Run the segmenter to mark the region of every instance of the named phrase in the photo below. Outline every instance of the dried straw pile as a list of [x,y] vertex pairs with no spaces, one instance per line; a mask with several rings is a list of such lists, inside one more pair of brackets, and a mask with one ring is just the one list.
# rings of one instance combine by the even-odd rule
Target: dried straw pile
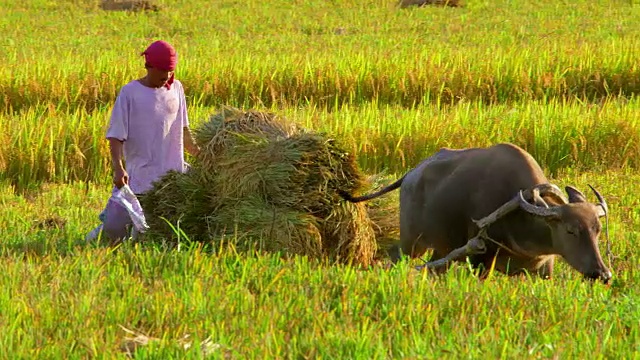
[[461,0],[399,0],[397,5],[401,8],[406,8],[414,6],[419,7],[424,7],[428,5],[440,6],[445,7],[465,7]]
[[376,257],[378,250],[386,251],[386,245],[393,236],[392,231],[397,229],[397,207],[393,202],[393,196],[382,198],[376,202],[352,204],[343,201],[336,190],[341,189],[353,193],[367,191],[373,183],[358,170],[354,156],[344,151],[334,139],[298,128],[286,119],[269,113],[227,108],[211,117],[209,121],[194,131],[202,152],[188,174],[171,173],[159,180],[151,191],[140,199],[153,235],[175,240],[176,234],[161,217],[165,218],[174,225],[180,220],[180,228],[193,240],[206,242],[219,240],[223,237],[234,239],[237,249],[247,249],[253,247],[263,250],[331,259],[340,262],[368,266]]
[[135,12],[142,11],[151,11],[156,12],[160,11],[160,7],[154,4],[150,1],[144,0],[102,0],[100,4],[100,8],[105,11],[131,11]]

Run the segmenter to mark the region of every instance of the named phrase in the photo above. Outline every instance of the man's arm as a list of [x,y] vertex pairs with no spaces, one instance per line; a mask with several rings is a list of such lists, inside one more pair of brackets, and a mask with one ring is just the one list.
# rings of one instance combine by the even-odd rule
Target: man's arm
[[182,123],[184,136],[184,146],[188,153],[195,157],[199,154],[200,150],[195,141],[189,126],[189,120],[187,110],[186,98],[185,96],[184,89],[180,81],[176,81],[176,85],[178,86],[179,98],[179,106],[178,117]]
[[113,174],[113,182],[118,189],[128,183],[128,175],[123,165],[124,155],[123,146],[123,142],[128,140],[129,116],[129,107],[130,99],[127,89],[123,88],[117,98],[113,108],[106,136],[109,142]]
[[200,150],[195,141],[191,131],[189,127],[185,125],[184,130],[185,148],[191,155],[196,156],[199,154]]
[[112,163],[112,167],[113,171],[125,169],[122,161],[123,159],[123,141],[115,138],[108,138],[110,147],[110,151]]
[[128,183],[128,174],[124,168],[123,161],[123,141],[116,138],[108,137],[109,143],[112,163],[113,175],[113,181],[115,185],[118,189]]

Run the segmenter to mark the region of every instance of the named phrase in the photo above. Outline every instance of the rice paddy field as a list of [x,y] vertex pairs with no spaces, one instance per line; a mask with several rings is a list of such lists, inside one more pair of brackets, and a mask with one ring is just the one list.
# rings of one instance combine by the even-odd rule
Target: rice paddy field
[[[18,1],[0,0],[0,128],[0,316],[0,357],[5,359],[178,358],[246,359],[250,358],[405,359],[631,359],[640,358],[640,263],[636,257],[640,222],[640,60],[640,4],[636,1],[466,0],[460,8],[430,6],[399,9],[393,0],[158,1],[158,12],[104,11],[96,0]],[[192,126],[197,127],[222,105],[276,112],[309,129],[325,132],[347,144],[364,172],[398,176],[442,147],[484,146],[508,141],[528,149],[556,185],[575,185],[595,201],[586,184],[592,184],[606,197],[610,210],[608,231],[613,253],[613,281],[607,285],[587,282],[560,259],[552,280],[523,277],[511,278],[495,273],[482,282],[462,264],[439,278],[413,271],[407,263],[390,270],[379,266],[362,269],[299,256],[288,260],[271,253],[242,253],[231,247],[212,252],[192,244],[169,250],[153,245],[126,243],[116,248],[84,243],[84,235],[95,227],[111,189],[109,147],[104,137],[112,105],[122,84],[145,74],[140,52],[156,38],[171,42],[180,54],[176,76],[185,86]],[[604,256],[605,238],[599,245]]]

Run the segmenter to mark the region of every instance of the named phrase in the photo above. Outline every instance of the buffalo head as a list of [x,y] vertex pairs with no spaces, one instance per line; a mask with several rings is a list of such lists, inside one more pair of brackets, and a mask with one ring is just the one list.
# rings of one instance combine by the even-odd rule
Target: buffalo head
[[520,208],[529,213],[544,219],[551,229],[551,240],[553,248],[574,268],[588,278],[602,280],[605,284],[611,279],[612,275],[610,271],[604,264],[598,246],[598,241],[602,228],[599,217],[607,216],[608,210],[606,202],[602,196],[596,189],[589,185],[598,200],[597,204],[588,202],[584,194],[575,188],[570,186],[565,187],[568,197],[568,201],[563,199],[558,206],[548,206],[542,199],[538,198],[535,205],[525,200],[522,192],[519,192]]

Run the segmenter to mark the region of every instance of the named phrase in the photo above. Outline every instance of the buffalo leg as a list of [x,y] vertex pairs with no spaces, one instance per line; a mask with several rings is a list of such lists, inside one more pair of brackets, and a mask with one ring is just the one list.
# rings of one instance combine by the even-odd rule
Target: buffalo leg
[[484,240],[485,235],[481,233],[477,236],[471,239],[463,246],[452,251],[444,257],[433,261],[428,262],[423,265],[416,267],[417,270],[429,269],[430,270],[436,270],[445,267],[450,263],[470,255],[486,253],[486,246]]
[[555,259],[551,258],[548,260],[537,269],[537,275],[541,277],[543,279],[549,279],[552,277],[553,273],[554,264],[554,260]]
[[402,255],[401,252],[400,248],[398,244],[393,244],[388,250],[388,255],[391,261],[394,265],[400,260]]
[[395,264],[403,258],[403,257],[408,255],[412,258],[419,257],[427,251],[428,247],[424,244],[422,242],[416,241],[411,248],[409,254],[405,253],[401,245],[399,244],[395,244],[388,249],[388,254],[390,258],[392,263]]

